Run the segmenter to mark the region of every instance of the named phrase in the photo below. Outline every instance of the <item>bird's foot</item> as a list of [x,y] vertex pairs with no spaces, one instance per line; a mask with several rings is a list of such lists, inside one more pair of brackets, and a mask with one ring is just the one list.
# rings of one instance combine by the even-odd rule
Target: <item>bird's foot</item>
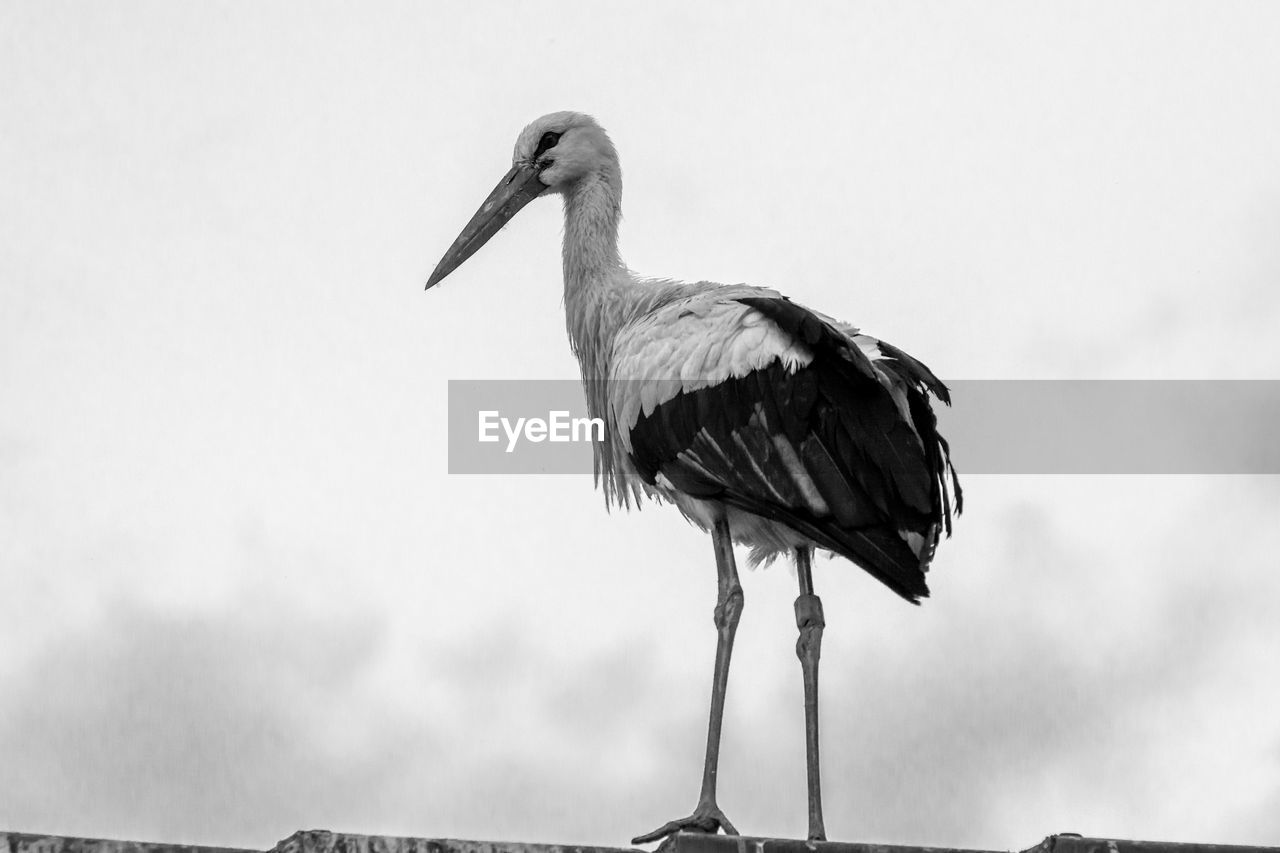
[[686,831],[713,834],[722,829],[727,836],[740,834],[716,804],[712,802],[700,802],[691,815],[671,821],[657,829],[632,839],[632,844],[644,844],[661,839],[680,831]]

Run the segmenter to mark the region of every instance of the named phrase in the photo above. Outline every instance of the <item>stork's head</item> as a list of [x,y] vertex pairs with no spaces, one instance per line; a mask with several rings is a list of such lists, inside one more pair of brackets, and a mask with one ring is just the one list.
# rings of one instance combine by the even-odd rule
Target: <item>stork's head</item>
[[521,132],[514,146],[512,167],[486,199],[434,270],[427,284],[427,288],[434,286],[476,252],[521,209],[536,197],[551,193],[570,195],[583,183],[590,180],[605,180],[616,187],[620,185],[620,171],[616,150],[605,132],[593,118],[581,113],[564,111],[545,115],[531,123]]
[[566,193],[582,179],[594,176],[610,177],[618,171],[618,160],[615,148],[606,133],[592,117],[581,113],[564,111],[549,114],[534,121],[521,132],[514,147],[513,166],[529,165],[537,170],[540,180],[547,188],[546,192]]

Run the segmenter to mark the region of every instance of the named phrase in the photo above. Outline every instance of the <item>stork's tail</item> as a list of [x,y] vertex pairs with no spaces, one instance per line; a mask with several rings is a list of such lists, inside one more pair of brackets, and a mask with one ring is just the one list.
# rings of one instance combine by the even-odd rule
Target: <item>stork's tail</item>
[[935,525],[926,537],[910,534],[911,543],[898,531],[880,528],[873,528],[851,531],[829,528],[825,532],[833,550],[856,563],[900,596],[912,603],[919,603],[919,599],[930,596],[925,575],[937,544],[937,529]]

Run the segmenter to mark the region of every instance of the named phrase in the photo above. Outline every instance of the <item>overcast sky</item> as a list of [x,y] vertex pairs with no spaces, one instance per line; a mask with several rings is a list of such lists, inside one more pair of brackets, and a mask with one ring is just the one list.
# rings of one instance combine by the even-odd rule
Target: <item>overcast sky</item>
[[[619,147],[626,179],[623,257],[643,273],[769,285],[910,350],[946,378],[1280,378],[1280,5],[1265,3],[685,3],[3,3],[0,13],[0,649],[0,829],[263,848],[299,829],[616,845],[691,808],[698,789],[713,650],[711,542],[668,508],[607,515],[588,477],[458,478],[445,472],[447,379],[575,377],[563,328],[557,201],[534,203],[440,289],[421,292],[431,268],[504,170],[518,130],[544,112],[571,108],[595,114]],[[843,560],[816,565],[827,616],[822,675],[827,827],[834,839],[1022,849],[1050,833],[1270,844],[1280,839],[1280,579],[1273,545],[1280,481],[1265,477],[968,477],[968,510],[930,573],[934,598],[912,609]],[[795,836],[805,833],[803,714],[789,568],[744,576],[746,604],[731,676],[720,778],[720,805],[744,833]]]

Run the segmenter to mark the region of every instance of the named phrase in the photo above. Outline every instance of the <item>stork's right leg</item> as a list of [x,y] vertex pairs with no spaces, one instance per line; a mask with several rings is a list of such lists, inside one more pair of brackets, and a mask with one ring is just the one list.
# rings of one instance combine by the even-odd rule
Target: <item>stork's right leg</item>
[[800,593],[795,602],[795,614],[800,636],[795,649],[802,666],[806,728],[806,753],[809,817],[808,841],[825,841],[826,837],[822,812],[819,763],[818,691],[818,675],[821,641],[825,623],[820,599],[814,592],[811,570],[812,548],[800,547],[795,550]]
[[734,558],[728,520],[722,512],[716,519],[712,532],[717,564],[718,594],[714,617],[718,637],[713,678],[713,685],[704,769],[701,791],[696,807],[690,816],[669,822],[660,828],[632,839],[633,844],[647,843],[682,830],[715,833],[719,828],[732,835],[739,834],[716,804],[716,786],[722,722],[728,674],[733,644],[744,601]]

